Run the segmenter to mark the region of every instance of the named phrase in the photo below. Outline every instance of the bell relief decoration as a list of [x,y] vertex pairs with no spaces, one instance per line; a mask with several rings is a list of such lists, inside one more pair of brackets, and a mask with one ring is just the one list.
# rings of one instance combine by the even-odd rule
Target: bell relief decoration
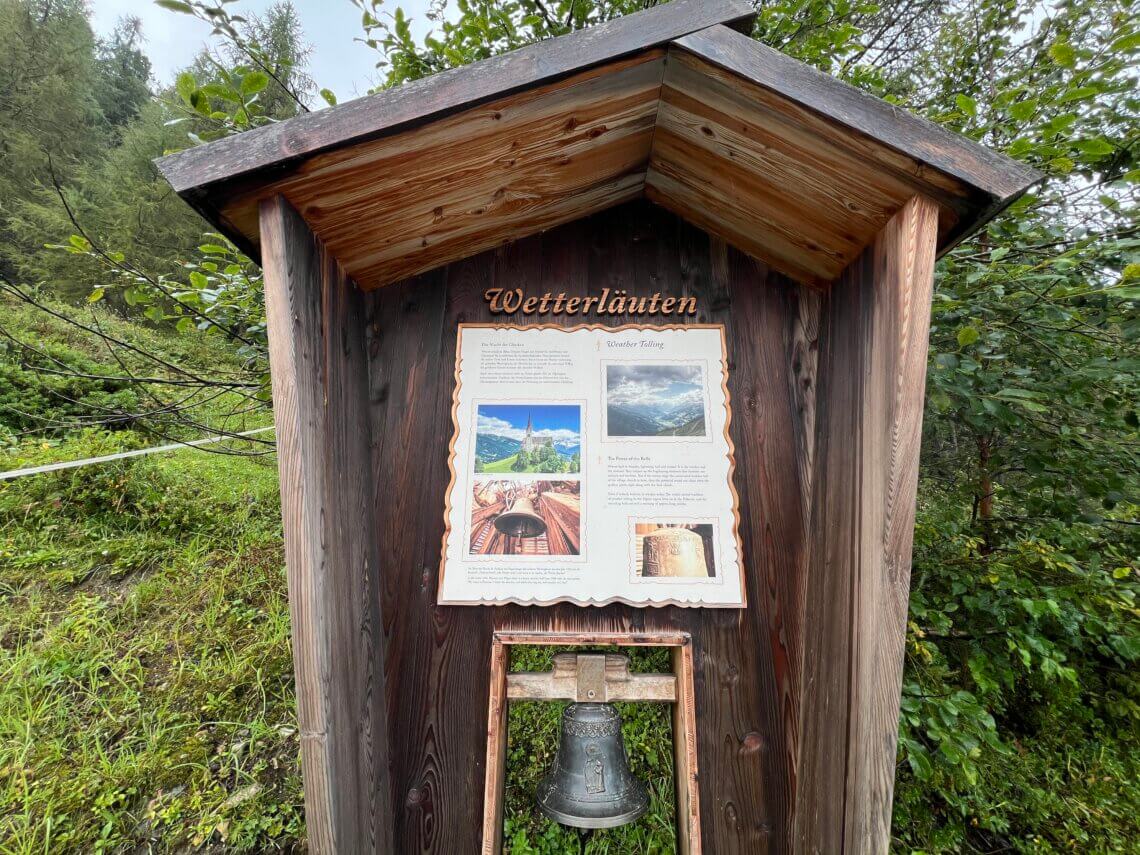
[[538,805],[544,814],[562,824],[585,829],[611,828],[637,821],[648,808],[648,796],[644,787],[630,772],[627,755],[621,732],[621,717],[613,705],[606,703],[574,703],[567,707],[562,716],[560,741],[553,765],[539,788]]

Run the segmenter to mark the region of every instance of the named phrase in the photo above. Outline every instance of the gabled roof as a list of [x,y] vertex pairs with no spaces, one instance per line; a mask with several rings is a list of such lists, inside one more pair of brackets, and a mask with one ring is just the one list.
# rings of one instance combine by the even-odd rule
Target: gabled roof
[[289,200],[362,288],[375,288],[643,195],[806,284],[827,286],[910,197],[923,193],[941,206],[940,247],[943,252],[1018,196],[1041,176],[1011,160],[780,54],[730,28],[751,26],[752,8],[736,0],[676,0],[665,5],[360,99],[161,158],[157,165],[178,192],[248,253],[258,257],[258,200],[280,193]]

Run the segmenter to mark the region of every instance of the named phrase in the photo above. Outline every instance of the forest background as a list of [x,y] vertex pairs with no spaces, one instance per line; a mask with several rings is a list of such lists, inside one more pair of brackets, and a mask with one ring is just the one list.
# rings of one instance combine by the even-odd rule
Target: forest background
[[[864,89],[1043,170],[1048,177],[989,226],[941,260],[937,268],[896,788],[893,847],[900,852],[1135,852],[1140,846],[1140,522],[1137,518],[1137,383],[1140,286],[1140,16],[1133,0],[780,0],[759,5],[754,37]],[[194,450],[0,482],[0,852],[303,850],[304,830],[274,461],[270,433]],[[213,29],[213,43],[170,83],[154,80],[137,19],[97,38],[83,0],[0,0],[0,470],[221,433],[234,434],[271,423],[260,272],[174,195],[152,166],[153,157],[336,101],[309,73],[302,18],[287,1],[245,16],[236,2],[158,0],[170,15],[194,16]],[[354,0],[362,26],[352,37],[374,51],[383,88],[640,9],[647,0],[463,0],[429,5],[426,38],[393,3]],[[512,712],[507,837],[512,852],[578,852],[575,836],[533,815],[530,792],[553,747],[558,711],[522,705]],[[656,712],[628,708],[626,734],[637,773],[650,781],[654,809],[638,825],[591,840],[593,853],[673,850],[669,731]],[[532,651],[518,665],[541,665]]]

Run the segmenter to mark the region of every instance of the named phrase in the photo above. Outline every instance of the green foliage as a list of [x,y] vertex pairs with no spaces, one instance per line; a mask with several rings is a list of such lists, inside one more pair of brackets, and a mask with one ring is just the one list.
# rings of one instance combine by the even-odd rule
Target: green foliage
[[[58,191],[49,181],[13,214],[12,227],[37,238],[26,247],[11,252],[17,278],[25,283],[43,283],[59,298],[79,302],[104,285],[108,270],[96,256],[45,251],[45,244],[56,244],[81,228],[90,240],[124,255],[138,270],[164,274],[177,270],[179,261],[191,257],[205,227],[201,218],[170,191],[169,186],[157,174],[152,162],[157,153],[184,145],[185,132],[165,124],[169,114],[163,106],[150,100],[142,104],[135,119],[119,131],[119,144],[78,168]],[[131,307],[114,294],[111,303],[122,313],[131,314]],[[63,207],[61,194],[71,210]]]
[[135,119],[143,105],[150,100],[149,82],[150,72],[150,62],[141,49],[141,24],[138,18],[127,18],[120,21],[109,39],[99,41],[96,54],[97,74],[95,85],[95,97],[106,120],[112,127],[119,128]]
[[498,460],[489,462],[477,461],[477,472],[497,473],[514,472],[532,472],[553,474],[580,471],[580,459],[566,458],[561,455],[551,446],[540,446],[529,451],[521,450],[515,454]]
[[595,0],[591,2],[527,0],[462,0],[455,5],[459,16],[449,14],[446,0],[437,0],[430,4],[426,17],[440,29],[428,35],[422,45],[417,44],[411,33],[410,19],[398,4],[392,13],[385,11],[385,0],[352,0],[362,10],[363,42],[381,54],[375,66],[386,73],[384,87],[393,86],[450,68],[470,63],[541,40],[558,36],[640,10],[647,5],[643,0]]
[[[25,435],[56,439],[84,426],[121,430],[129,428],[162,437],[181,434],[167,405],[180,399],[204,418],[219,417],[236,404],[233,395],[217,395],[218,390],[208,386],[188,398],[193,386],[138,382],[152,366],[150,359],[142,359],[137,352],[152,353],[156,358],[205,373],[239,369],[242,359],[220,342],[192,334],[164,335],[130,324],[95,306],[81,312],[45,297],[41,309],[0,292],[0,445]],[[103,342],[68,321],[71,316],[125,344],[120,363],[111,357]],[[166,378],[178,381],[178,376],[167,372]]]
[[[936,851],[1004,846],[1033,851],[1127,851],[1135,836],[1134,818],[1140,806],[1140,787],[1135,786],[1140,736],[1140,681],[1136,677],[1140,643],[1137,627],[1137,537],[1104,531],[1104,526],[1042,520],[1017,532],[1002,531],[1000,544],[988,550],[959,493],[927,481],[918,519],[900,739],[904,775],[897,784],[896,833],[912,846]],[[1120,520],[1135,519],[1136,506],[1120,509]],[[1123,772],[1114,789],[1105,787],[1105,776]]]
[[12,268],[14,254],[35,251],[44,241],[19,226],[18,213],[21,205],[37,195],[42,187],[51,185],[53,175],[69,174],[86,155],[99,149],[106,141],[108,131],[92,86],[75,86],[77,80],[92,81],[95,77],[95,43],[80,0],[0,0],[0,239],[0,273]]
[[98,285],[98,269],[84,259],[43,252],[45,243],[58,241],[79,228],[74,217],[90,237],[131,254],[137,265],[160,270],[195,245],[203,227],[200,219],[168,191],[150,161],[165,148],[185,145],[185,135],[163,127],[170,114],[150,99],[148,61],[140,51],[138,22],[125,18],[106,41],[93,38],[83,3],[36,0],[0,0],[0,237],[0,274],[30,284],[47,282],[55,296],[79,300]]
[[106,280],[88,296],[88,303],[96,303],[112,295],[121,295],[121,301],[155,324],[171,324],[177,332],[186,333],[196,330],[221,337],[233,345],[238,358],[246,362],[250,373],[256,372],[260,378],[264,400],[268,400],[267,343],[261,270],[220,234],[207,232],[203,237],[208,242],[198,245],[198,260],[180,262],[181,274],[177,279],[163,274],[149,274],[126,262],[122,253],[104,251],[81,236],[72,235],[69,244],[50,247],[74,255],[86,256],[105,270]]
[[[103,379],[98,376],[101,366],[67,349],[52,345],[45,346],[29,360],[38,363],[41,373],[25,370],[14,357],[14,349],[3,341],[0,345],[0,429],[13,434],[37,431],[48,432],[73,429],[76,424],[91,419],[93,413],[102,413],[101,424],[108,428],[129,427],[133,419],[132,414],[142,409],[139,393],[129,381],[113,377]],[[70,367],[67,375],[54,373],[53,369],[63,361]]]
[[204,0],[177,1],[158,4],[168,9],[195,17],[211,25],[213,35],[221,38],[224,48],[220,56],[206,51],[200,54],[194,66],[179,74],[169,98],[171,105],[183,117],[172,122],[191,121],[190,140],[196,144],[240,132],[307,111],[305,100],[315,87],[303,70],[309,51],[303,45],[299,18],[291,2],[276,2],[264,15],[247,17],[231,13],[224,2],[208,2]]

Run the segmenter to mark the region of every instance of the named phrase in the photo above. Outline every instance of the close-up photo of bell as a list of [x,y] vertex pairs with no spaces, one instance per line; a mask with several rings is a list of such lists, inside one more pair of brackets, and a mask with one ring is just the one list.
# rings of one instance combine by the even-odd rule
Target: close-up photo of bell
[[634,822],[644,814],[649,806],[646,789],[630,772],[627,755],[621,732],[621,717],[613,705],[606,703],[573,703],[563,711],[560,740],[553,766],[538,787],[538,806],[543,813],[558,823],[582,829],[614,828]]
[[705,577],[709,576],[703,539],[699,534],[687,528],[679,527],[664,527],[645,535],[643,542],[643,573],[645,577]]
[[509,537],[531,538],[538,537],[545,533],[547,526],[543,518],[536,513],[533,503],[528,498],[518,498],[511,504],[510,508],[496,518],[494,524],[496,529]]

